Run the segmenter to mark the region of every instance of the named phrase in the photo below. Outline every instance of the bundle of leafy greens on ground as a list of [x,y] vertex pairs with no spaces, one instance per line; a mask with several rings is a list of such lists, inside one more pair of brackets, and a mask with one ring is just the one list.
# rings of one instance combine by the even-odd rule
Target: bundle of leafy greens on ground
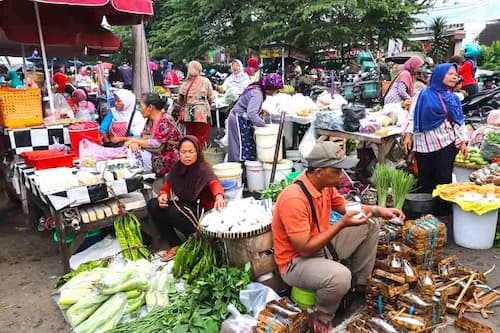
[[239,300],[239,291],[245,289],[250,282],[250,267],[248,263],[244,269],[226,266],[217,267],[203,278],[199,279],[187,288],[186,292],[179,295],[168,307],[155,309],[144,317],[128,323],[120,325],[109,332],[118,333],[188,333],[219,333],[221,322],[228,317],[227,305],[232,304],[242,313],[248,313]]

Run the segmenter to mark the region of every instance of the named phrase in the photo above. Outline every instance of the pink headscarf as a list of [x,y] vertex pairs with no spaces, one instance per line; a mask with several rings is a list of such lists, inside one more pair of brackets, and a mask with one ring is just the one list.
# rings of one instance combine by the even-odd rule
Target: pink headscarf
[[407,86],[409,95],[412,97],[415,95],[414,86],[414,76],[419,68],[424,64],[424,60],[419,56],[413,56],[405,62],[400,71],[395,81],[401,81]]

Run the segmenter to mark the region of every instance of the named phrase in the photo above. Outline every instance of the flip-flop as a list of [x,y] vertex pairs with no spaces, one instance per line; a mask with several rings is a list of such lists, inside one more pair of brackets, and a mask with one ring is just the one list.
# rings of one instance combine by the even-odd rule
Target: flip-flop
[[179,247],[174,247],[163,253],[162,258],[161,256],[160,261],[165,262],[167,262],[172,260],[175,258],[176,252],[178,248]]

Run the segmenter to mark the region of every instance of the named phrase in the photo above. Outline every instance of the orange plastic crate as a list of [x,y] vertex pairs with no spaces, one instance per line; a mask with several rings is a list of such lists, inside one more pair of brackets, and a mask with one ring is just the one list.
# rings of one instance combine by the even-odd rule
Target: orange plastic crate
[[40,125],[43,123],[43,117],[41,97],[41,90],[36,88],[17,89],[11,88],[0,88],[0,125],[4,127],[11,128]]

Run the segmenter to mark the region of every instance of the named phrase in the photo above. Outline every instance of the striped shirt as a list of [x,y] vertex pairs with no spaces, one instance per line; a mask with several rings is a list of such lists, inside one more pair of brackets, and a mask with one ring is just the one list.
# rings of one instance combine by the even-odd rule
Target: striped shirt
[[415,106],[418,96],[417,96],[411,106],[407,122],[403,130],[403,133],[408,134],[413,134],[413,151],[421,153],[428,153],[440,150],[454,142],[457,148],[461,146],[461,144],[467,140],[465,125],[452,124],[448,119],[445,119],[443,123],[438,127],[426,132],[420,132],[414,133],[414,118]]

